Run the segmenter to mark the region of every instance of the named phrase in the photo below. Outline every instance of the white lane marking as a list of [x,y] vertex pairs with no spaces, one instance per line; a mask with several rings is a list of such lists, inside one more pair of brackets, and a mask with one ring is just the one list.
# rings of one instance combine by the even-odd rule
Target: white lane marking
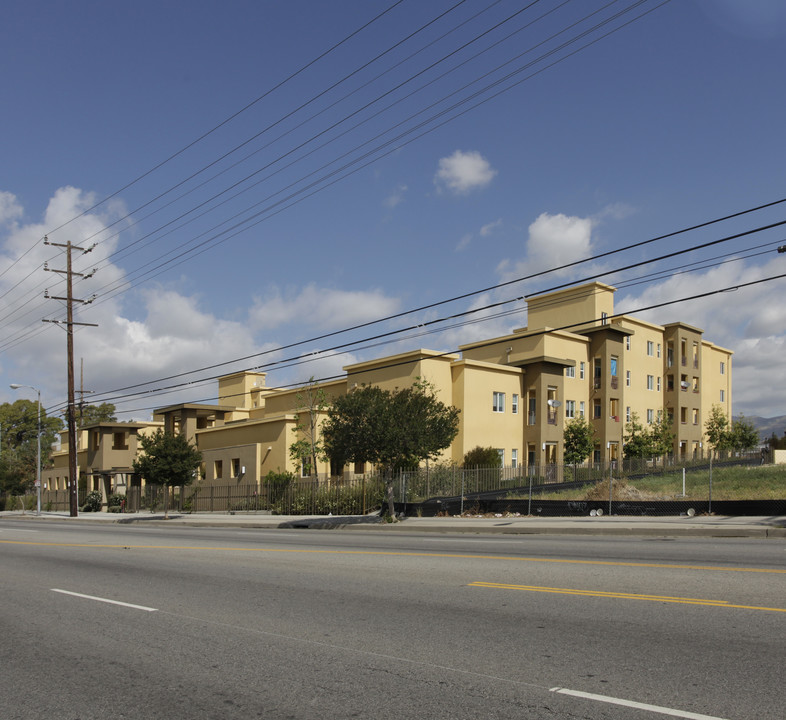
[[562,688],[556,687],[549,691],[581,698],[638,709],[681,718],[687,718],[691,720],[725,720],[722,718],[659,706],[636,702],[618,698]]
[[158,610],[154,608],[138,605],[83,594],[60,589],[53,589],[51,591],[84,599],[87,599],[96,601],[140,610],[148,612],[157,612]]

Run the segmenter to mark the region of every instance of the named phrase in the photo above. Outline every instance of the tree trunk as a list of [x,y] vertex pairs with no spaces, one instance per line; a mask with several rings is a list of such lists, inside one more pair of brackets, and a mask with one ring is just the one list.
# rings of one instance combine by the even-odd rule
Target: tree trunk
[[386,491],[389,515],[392,522],[396,522],[398,519],[395,512],[393,497],[393,475],[391,473],[387,475],[386,482]]

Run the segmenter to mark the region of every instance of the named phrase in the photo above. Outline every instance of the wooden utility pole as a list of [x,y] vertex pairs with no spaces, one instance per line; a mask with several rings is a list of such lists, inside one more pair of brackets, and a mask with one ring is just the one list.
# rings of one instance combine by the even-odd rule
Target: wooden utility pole
[[[78,477],[76,430],[76,416],[74,378],[73,345],[73,329],[75,325],[90,326],[97,326],[97,324],[76,322],[73,319],[73,306],[75,302],[87,304],[93,301],[93,297],[86,300],[81,300],[73,298],[73,276],[75,275],[84,279],[93,276],[95,270],[88,274],[76,273],[72,270],[72,250],[77,250],[83,253],[90,252],[94,246],[86,249],[75,246],[69,241],[65,244],[50,243],[45,236],[44,244],[66,249],[67,262],[65,271],[52,269],[45,265],[44,269],[66,275],[66,297],[51,296],[51,299],[65,301],[67,310],[66,330],[67,336],[67,370],[68,392],[67,424],[68,428],[69,472],[70,489],[69,498],[70,516],[75,518],[78,514]],[[44,320],[44,322],[50,322],[62,325],[62,320]],[[50,297],[47,292],[45,296]]]

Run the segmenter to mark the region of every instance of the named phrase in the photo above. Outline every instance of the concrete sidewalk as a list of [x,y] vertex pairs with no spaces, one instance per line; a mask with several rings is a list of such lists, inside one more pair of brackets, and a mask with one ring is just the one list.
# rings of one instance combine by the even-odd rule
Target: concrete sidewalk
[[377,515],[357,516],[279,516],[259,513],[202,513],[186,514],[170,513],[168,520],[160,513],[145,512],[126,514],[98,513],[80,513],[77,518],[71,518],[67,512],[42,512],[41,517],[32,512],[14,512],[0,512],[0,528],[5,518],[24,519],[34,523],[56,520],[81,523],[122,524],[139,524],[174,527],[203,527],[285,529],[335,529],[383,532],[506,534],[604,535],[682,537],[719,537],[786,538],[786,516],[765,517],[761,516],[666,516],[660,517],[632,516],[524,517],[520,516],[480,517],[410,517],[396,523],[389,523]]

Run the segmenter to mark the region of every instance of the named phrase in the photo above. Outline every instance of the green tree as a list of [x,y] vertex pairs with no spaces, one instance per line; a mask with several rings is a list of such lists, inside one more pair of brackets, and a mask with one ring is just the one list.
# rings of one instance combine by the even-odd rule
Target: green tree
[[563,434],[564,449],[563,454],[564,462],[574,466],[574,475],[576,466],[584,462],[593,453],[595,432],[592,424],[586,417],[581,416],[566,423]]
[[673,422],[672,417],[663,411],[659,411],[657,418],[650,428],[651,447],[653,456],[659,457],[665,455],[671,455],[674,451],[674,443],[676,435],[673,429]]
[[633,412],[631,415],[630,420],[626,423],[623,436],[623,454],[625,458],[645,458],[652,457],[653,453],[652,438],[650,433],[643,425],[640,421],[637,413]]
[[[0,404],[0,457],[4,461],[0,465],[0,491],[10,493],[20,493],[34,487],[36,476],[38,420],[38,402],[21,398],[13,403]],[[63,424],[59,418],[46,416],[45,408],[41,407],[41,460],[42,466],[46,465],[51,454],[52,447]]]
[[752,422],[748,420],[742,415],[737,420],[733,421],[730,433],[730,441],[731,447],[738,451],[751,450],[757,447],[760,442],[759,434]]
[[717,455],[728,450],[731,446],[731,430],[728,417],[723,409],[720,405],[714,405],[705,424],[705,432],[709,444]]
[[450,446],[458,431],[459,410],[438,400],[431,384],[418,379],[412,387],[390,391],[373,386],[364,386],[334,400],[322,429],[326,455],[339,463],[354,462],[372,462],[386,472],[388,506],[391,517],[395,517],[393,505],[393,472],[416,467],[423,461],[436,458],[442,450]]
[[77,418],[77,425],[81,428],[90,425],[103,422],[117,422],[115,405],[111,403],[103,403],[99,405],[93,405],[89,404],[80,406]]
[[[158,428],[152,435],[140,435],[139,440],[141,453],[133,462],[134,472],[144,478],[148,483],[162,485],[167,487],[192,484],[202,461],[201,452],[181,434],[168,433]],[[168,517],[168,502],[165,502],[165,517]],[[168,500],[168,489],[166,495]]]
[[485,447],[477,446],[465,453],[463,460],[463,468],[499,468],[501,465],[501,459],[498,450],[492,447]]
[[324,457],[324,449],[322,444],[319,423],[320,417],[328,406],[328,399],[323,389],[317,384],[312,376],[309,381],[296,396],[297,408],[300,414],[300,419],[295,428],[298,439],[290,445],[289,452],[292,459],[303,464],[303,468],[308,470],[308,476],[317,476],[317,460]]

